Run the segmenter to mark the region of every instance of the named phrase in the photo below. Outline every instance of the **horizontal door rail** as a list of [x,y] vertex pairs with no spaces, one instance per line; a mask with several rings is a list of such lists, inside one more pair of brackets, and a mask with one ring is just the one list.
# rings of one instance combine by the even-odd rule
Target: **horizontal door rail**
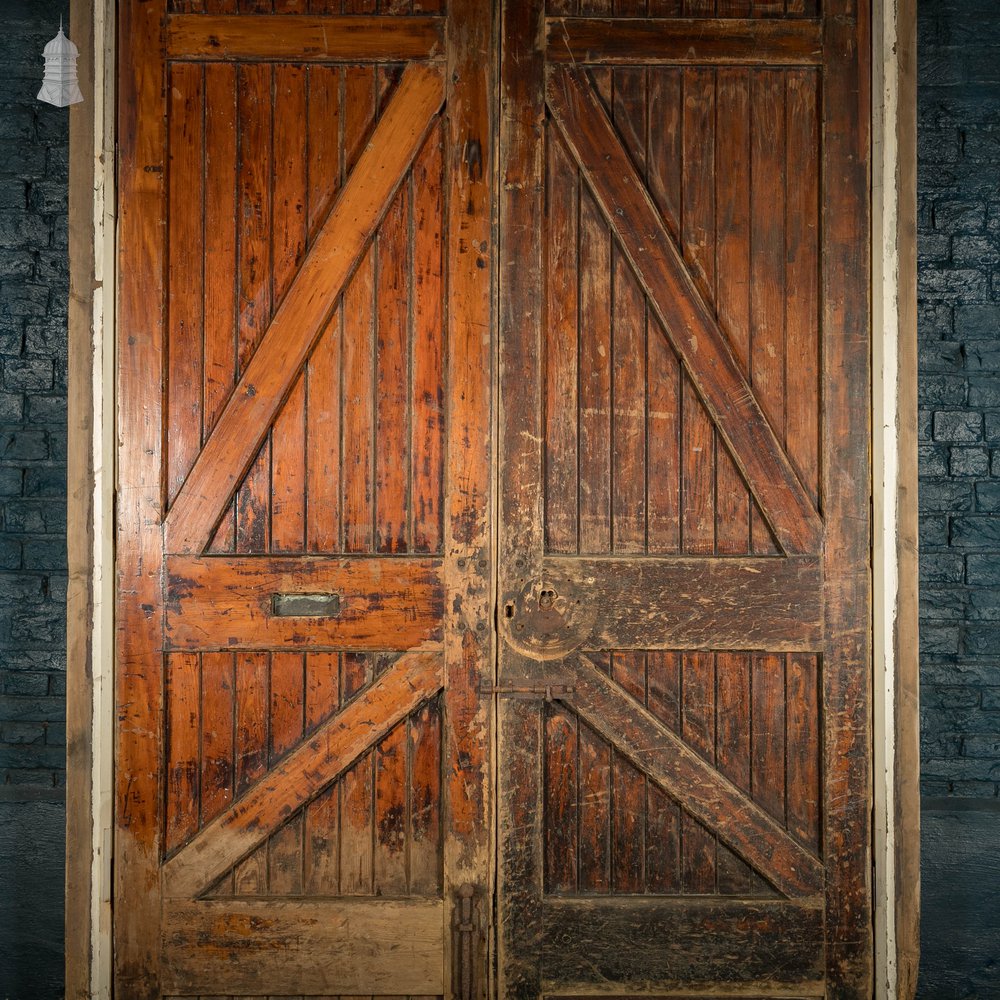
[[206,61],[305,62],[401,62],[444,58],[444,19],[432,17],[265,15],[206,15],[188,14],[169,17],[167,27],[167,58],[171,60]]
[[632,64],[805,66],[822,64],[822,22],[817,19],[673,18],[668,19],[622,18],[571,18],[547,18],[547,59],[552,62],[622,65]]

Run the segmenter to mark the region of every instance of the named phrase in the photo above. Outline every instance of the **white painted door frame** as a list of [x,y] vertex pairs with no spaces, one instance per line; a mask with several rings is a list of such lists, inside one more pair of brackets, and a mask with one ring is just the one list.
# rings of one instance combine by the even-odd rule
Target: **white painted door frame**
[[[72,0],[71,35],[80,49],[80,78],[86,101],[70,110],[70,304],[68,685],[66,971],[66,1000],[111,1000],[111,853],[113,814],[113,648],[114,386],[115,192],[114,188],[115,0]],[[874,769],[876,942],[875,1000],[911,1000],[915,988],[918,938],[919,813],[917,728],[916,545],[915,24],[916,0],[873,0],[872,240],[874,601]]]

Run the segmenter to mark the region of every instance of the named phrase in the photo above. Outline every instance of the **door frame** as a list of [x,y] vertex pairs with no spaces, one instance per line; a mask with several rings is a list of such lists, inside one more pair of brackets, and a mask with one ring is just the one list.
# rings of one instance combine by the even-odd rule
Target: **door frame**
[[[67,712],[66,1000],[110,1000],[112,971],[113,673],[115,382],[115,102],[116,0],[71,0],[70,31],[80,51],[78,69],[85,102],[70,109],[68,483]],[[917,595],[916,296],[916,0],[875,0],[873,5],[872,102],[872,178],[873,468],[882,472],[873,480],[873,736],[874,762],[875,1000],[913,1000],[919,956],[919,797]]]

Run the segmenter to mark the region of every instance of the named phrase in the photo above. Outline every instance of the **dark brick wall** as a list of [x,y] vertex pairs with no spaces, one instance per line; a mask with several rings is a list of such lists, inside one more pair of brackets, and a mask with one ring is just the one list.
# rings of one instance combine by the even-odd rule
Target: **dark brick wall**
[[64,773],[66,432],[67,200],[68,111],[36,102],[41,50],[69,5],[48,0],[2,0],[4,43],[0,53],[0,784],[12,795],[14,785],[35,791],[61,787]]
[[919,242],[921,604],[923,791],[928,795],[996,798],[1000,787],[1000,4],[993,0],[919,0]]
[[918,996],[922,1000],[983,1000],[1000,997],[1000,902],[996,892],[1000,838],[1000,483],[1000,2],[996,0],[918,0],[918,180],[920,403],[922,834],[922,956]]
[[0,1000],[53,999],[62,995],[62,891],[64,840],[65,648],[66,384],[68,111],[37,103],[43,44],[56,33],[60,15],[68,19],[68,0],[0,0],[0,291]]

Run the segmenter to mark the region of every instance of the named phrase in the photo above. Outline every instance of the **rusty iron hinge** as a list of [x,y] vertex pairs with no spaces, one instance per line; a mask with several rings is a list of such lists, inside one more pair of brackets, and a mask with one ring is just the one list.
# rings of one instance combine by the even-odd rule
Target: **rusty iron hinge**
[[575,687],[563,680],[534,684],[494,684],[485,680],[480,687],[481,693],[486,694],[510,697],[526,700],[534,700],[541,699],[549,701],[574,693]]
[[453,920],[453,952],[455,976],[452,993],[454,1000],[478,1000],[480,995],[479,982],[481,929],[479,919],[479,900],[475,887],[470,883],[464,883],[456,890]]

